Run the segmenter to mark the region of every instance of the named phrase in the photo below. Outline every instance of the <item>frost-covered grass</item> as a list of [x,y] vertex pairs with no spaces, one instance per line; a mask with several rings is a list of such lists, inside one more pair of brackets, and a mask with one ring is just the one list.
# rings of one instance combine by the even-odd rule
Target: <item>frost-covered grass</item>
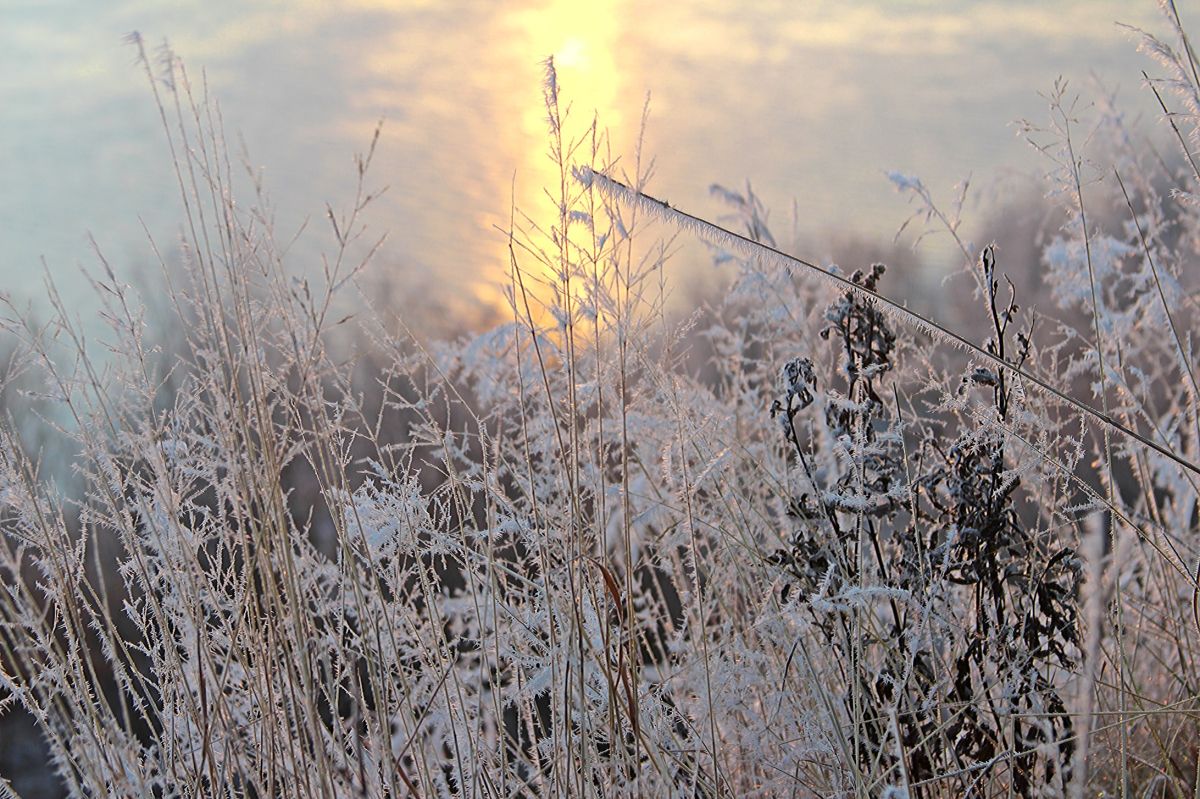
[[[66,787],[77,796],[1193,796],[1200,788],[1197,760],[1200,439],[1194,342],[1200,172],[1189,155],[1200,133],[1200,82],[1195,61],[1168,4],[1171,40],[1142,39],[1168,76],[1148,83],[1168,108],[1180,159],[1152,148],[1116,114],[1076,105],[1062,85],[1051,94],[1049,124],[1024,128],[1052,166],[1046,187],[1065,221],[1042,245],[1045,298],[1006,281],[1005,241],[979,248],[962,238],[958,206],[943,210],[919,179],[894,175],[922,225],[954,237],[985,333],[978,341],[891,301],[893,274],[880,265],[819,266],[782,253],[753,194],[719,190],[735,220],[719,228],[647,195],[648,161],[615,162],[596,127],[569,138],[551,63],[545,89],[557,217],[541,223],[512,214],[510,323],[455,341],[427,339],[373,304],[356,277],[376,248],[361,220],[372,195],[369,153],[358,160],[359,189],[347,212],[329,212],[330,255],[307,279],[288,270],[286,242],[276,242],[264,196],[239,201],[218,115],[173,57],[146,66],[172,149],[184,211],[182,267],[163,269],[168,290],[157,317],[110,271],[98,285],[111,353],[98,361],[65,307],[44,327],[14,313],[5,322],[12,348],[0,388],[12,408],[19,388],[67,441],[77,489],[49,479],[27,416],[0,424],[0,708],[35,717]],[[703,234],[736,277],[726,294],[679,323],[668,314],[663,223]]]

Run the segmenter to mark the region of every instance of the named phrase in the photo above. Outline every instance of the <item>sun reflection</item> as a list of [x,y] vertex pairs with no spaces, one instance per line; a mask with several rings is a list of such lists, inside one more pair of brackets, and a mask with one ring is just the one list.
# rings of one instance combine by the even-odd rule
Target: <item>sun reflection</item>
[[[597,0],[586,4],[575,0],[554,0],[515,12],[510,21],[517,34],[513,39],[517,57],[528,64],[539,64],[552,55],[560,88],[560,109],[564,115],[563,126],[564,146],[587,132],[595,117],[601,128],[620,138],[626,110],[623,106],[621,69],[618,62],[623,0]],[[557,217],[557,209],[546,193],[557,194],[560,176],[548,155],[548,113],[534,85],[523,90],[527,100],[521,116],[520,140],[512,143],[517,173],[515,202],[520,211],[548,231]],[[587,157],[585,146],[578,156]]]
[[[561,84],[566,86],[579,107],[599,112],[611,128],[620,124],[620,111],[618,107],[619,71],[616,55],[619,38],[622,0],[595,0],[586,4],[574,0],[552,0],[542,5],[514,12],[512,21],[518,32],[519,58],[538,62],[553,55]],[[545,131],[545,117],[542,107],[530,108],[525,117],[527,133],[542,136]]]

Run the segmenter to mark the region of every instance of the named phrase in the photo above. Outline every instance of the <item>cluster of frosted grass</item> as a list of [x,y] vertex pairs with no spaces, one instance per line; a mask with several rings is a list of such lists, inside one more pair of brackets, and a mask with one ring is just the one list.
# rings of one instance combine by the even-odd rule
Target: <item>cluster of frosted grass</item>
[[[813,495],[852,527],[867,513],[862,490],[834,490],[830,477],[864,465],[864,443],[813,436],[813,462],[801,471],[771,414],[781,368],[801,356],[816,361],[833,404],[840,359],[817,334],[838,291],[856,291],[840,273],[780,253],[752,201],[739,205],[752,236],[743,238],[649,198],[641,154],[621,173],[595,127],[568,141],[552,63],[545,83],[551,155],[560,171],[556,219],[517,226],[510,237],[512,322],[459,342],[430,342],[367,307],[350,345],[336,342],[336,292],[350,292],[378,243],[363,239],[370,153],[358,160],[359,191],[344,214],[329,213],[332,251],[318,276],[289,274],[262,203],[238,203],[218,113],[170,53],[152,63],[136,38],[172,149],[184,210],[181,266],[169,268],[170,348],[133,292],[109,272],[97,283],[115,356],[98,365],[63,307],[49,327],[12,313],[5,321],[16,352],[4,373],[4,393],[31,386],[44,415],[69,440],[76,492],[48,479],[20,418],[0,424],[0,709],[33,715],[68,791],[77,796],[898,796],[1007,795],[1009,748],[918,783],[909,778],[898,704],[866,708],[888,720],[889,740],[866,741],[858,730],[866,698],[847,695],[846,664],[824,645],[829,628],[871,635],[889,604],[910,607],[907,652],[939,652],[971,611],[970,597],[951,584],[922,600],[868,568],[859,584],[788,595],[776,554],[799,524],[791,501]],[[1200,438],[1191,326],[1198,316],[1186,277],[1200,253],[1199,170],[1125,143],[1095,175],[1079,149],[1089,134],[1060,90],[1051,97],[1051,126],[1026,131],[1057,167],[1050,179],[1067,221],[1044,249],[1060,317],[1022,368],[873,291],[900,333],[903,369],[892,377],[897,419],[887,445],[929,451],[903,434],[928,422],[1005,437],[1029,525],[1083,552],[1087,579],[1076,592],[1085,613],[1078,668],[1051,675],[1077,720],[1071,750],[1050,739],[1040,756],[1075,753],[1043,795],[1130,790],[1189,795],[1197,789],[1197,466]],[[664,221],[705,235],[739,271],[724,298],[680,326],[667,319],[663,253],[651,227]],[[1185,155],[1195,142],[1200,91],[1190,47],[1144,38],[1170,77],[1149,87],[1184,106],[1171,120]],[[1017,387],[1014,412],[1004,420],[961,385],[989,369],[1009,369]],[[959,230],[918,180],[896,176],[927,222]],[[1138,142],[1111,114],[1099,131]],[[965,269],[975,270],[979,252],[961,240]],[[981,708],[1001,698],[984,692],[965,700]],[[922,709],[952,720],[961,706]],[[896,487],[901,502],[920,487]]]

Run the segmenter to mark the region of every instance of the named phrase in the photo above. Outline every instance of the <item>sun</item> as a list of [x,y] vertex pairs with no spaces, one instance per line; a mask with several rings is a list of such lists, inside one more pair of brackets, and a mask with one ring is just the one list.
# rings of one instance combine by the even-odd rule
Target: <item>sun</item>
[[[560,92],[560,111],[563,116],[562,134],[565,145],[587,134],[595,119],[602,130],[618,136],[630,111],[623,92],[623,66],[620,59],[623,23],[628,14],[625,0],[600,0],[588,4],[573,0],[554,0],[513,12],[510,22],[516,57],[526,64],[541,64],[552,57]],[[553,195],[560,180],[559,172],[547,154],[548,133],[547,112],[541,94],[530,90],[522,112],[515,203],[520,210],[547,231],[555,221],[559,210],[544,190],[549,187]]]

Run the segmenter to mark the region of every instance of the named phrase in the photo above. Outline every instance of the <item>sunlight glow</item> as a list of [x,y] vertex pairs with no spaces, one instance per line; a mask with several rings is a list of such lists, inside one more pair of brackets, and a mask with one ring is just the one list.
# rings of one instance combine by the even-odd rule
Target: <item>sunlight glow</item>
[[[523,62],[541,64],[547,56],[553,56],[558,78],[565,145],[586,133],[595,116],[602,130],[623,136],[622,121],[628,117],[622,94],[624,72],[617,56],[621,39],[625,0],[599,0],[586,4],[571,0],[551,0],[545,4],[513,14],[513,25],[520,32],[514,42],[517,57]],[[526,91],[519,142],[512,142],[517,168],[516,206],[547,231],[556,218],[556,209],[543,189],[558,190],[560,176],[548,156],[548,134],[547,113],[541,95]],[[586,159],[587,153],[581,150],[578,157]]]

